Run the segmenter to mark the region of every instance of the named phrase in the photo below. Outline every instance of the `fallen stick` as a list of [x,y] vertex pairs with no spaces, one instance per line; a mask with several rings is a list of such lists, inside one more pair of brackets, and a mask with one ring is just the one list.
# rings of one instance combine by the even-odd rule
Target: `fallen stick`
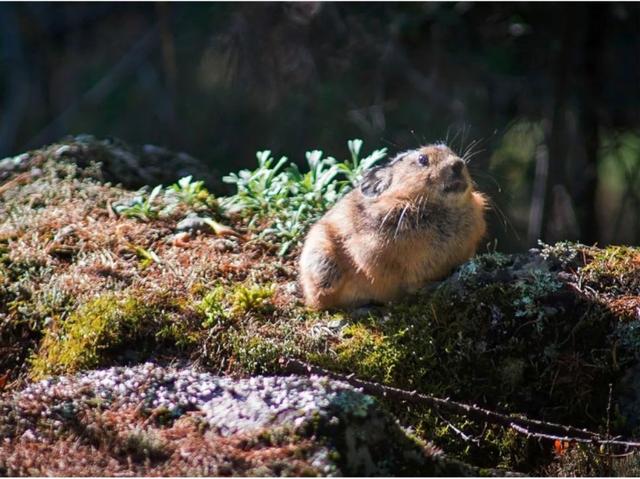
[[345,382],[359,389],[368,394],[378,397],[398,399],[421,406],[431,407],[440,410],[446,410],[479,420],[507,427],[528,437],[598,445],[606,445],[623,446],[629,448],[640,448],[640,442],[628,441],[619,439],[608,439],[595,432],[570,426],[537,420],[518,415],[506,415],[476,406],[413,391],[409,391],[356,378],[353,374],[345,375],[324,369],[320,367],[292,358],[281,358],[280,363],[284,372],[295,374],[328,376],[333,379]]

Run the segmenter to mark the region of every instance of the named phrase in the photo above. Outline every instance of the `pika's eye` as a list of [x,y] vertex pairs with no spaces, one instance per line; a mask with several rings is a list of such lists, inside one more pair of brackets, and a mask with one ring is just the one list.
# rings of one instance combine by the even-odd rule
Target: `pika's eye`
[[429,159],[428,155],[424,154],[421,154],[418,158],[418,163],[422,166],[428,166],[429,164]]

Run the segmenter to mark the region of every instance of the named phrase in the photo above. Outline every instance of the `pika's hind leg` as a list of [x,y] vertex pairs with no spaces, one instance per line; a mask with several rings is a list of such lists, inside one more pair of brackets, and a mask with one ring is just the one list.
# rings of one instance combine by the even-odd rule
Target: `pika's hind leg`
[[340,291],[344,282],[345,273],[342,268],[334,245],[324,231],[319,231],[314,228],[310,233],[303,248],[300,259],[300,280],[304,295],[306,304],[314,308],[323,309],[334,307],[340,304]]

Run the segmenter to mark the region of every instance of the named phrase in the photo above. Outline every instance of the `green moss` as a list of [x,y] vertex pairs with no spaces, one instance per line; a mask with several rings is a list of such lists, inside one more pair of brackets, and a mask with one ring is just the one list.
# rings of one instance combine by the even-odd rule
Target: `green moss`
[[[489,345],[485,342],[477,340],[490,334],[493,309],[488,306],[485,298],[494,294],[499,287],[492,285],[484,288],[473,302],[460,301],[443,290],[427,298],[418,298],[418,302],[394,305],[381,316],[372,315],[349,325],[343,330],[341,339],[331,347],[329,354],[321,353],[313,356],[314,360],[327,367],[355,373],[362,377],[403,387],[441,394],[455,393],[466,377],[470,385],[477,381],[486,381],[495,374],[496,368],[489,355],[484,354]],[[476,378],[472,377],[476,369],[483,372]],[[508,310],[510,306],[508,299],[502,309]]]
[[158,343],[164,344],[169,343],[173,344],[179,349],[185,350],[191,348],[199,342],[201,336],[199,331],[193,329],[193,325],[190,325],[189,323],[178,318],[179,319],[163,321],[160,325],[155,335],[155,338]]
[[231,310],[233,314],[246,314],[247,312],[268,313],[274,310],[274,306],[272,300],[275,290],[275,286],[270,284],[264,285],[258,285],[257,284],[241,284],[234,287],[231,299]]
[[171,321],[167,311],[162,304],[155,304],[134,296],[124,296],[110,293],[99,296],[81,306],[66,318],[58,318],[45,333],[38,351],[31,359],[31,376],[37,378],[52,374],[67,373],[99,366],[111,356],[123,351],[127,346],[135,346],[131,352],[140,353],[145,342],[168,342],[179,347],[193,344],[195,340],[186,327]]
[[205,294],[196,307],[197,312],[204,317],[203,327],[209,328],[223,321],[227,321],[251,313],[265,314],[274,311],[272,300],[275,290],[275,286],[271,284],[261,285],[248,282],[238,284],[227,286],[219,284]]
[[300,354],[299,349],[291,341],[271,339],[260,335],[253,335],[245,331],[234,331],[229,336],[230,351],[233,362],[234,369],[245,374],[266,374],[276,372],[279,368],[279,359],[285,356],[295,356]]
[[270,372],[277,370],[277,361],[282,355],[295,351],[290,340],[282,338],[281,335],[287,327],[277,328],[264,319],[270,318],[274,322],[278,321],[270,315],[276,310],[272,300],[275,290],[275,284],[257,284],[249,281],[237,284],[218,284],[206,293],[196,305],[195,310],[202,320],[201,326],[208,330],[206,338],[201,347],[203,353],[202,357],[209,366],[221,370],[232,369],[241,373]]
[[336,354],[335,362],[346,367],[350,365],[351,369],[358,375],[379,381],[390,382],[395,377],[396,369],[401,363],[404,355],[399,345],[407,329],[398,329],[388,336],[369,322],[368,324],[358,323],[347,326],[343,332],[344,340],[337,344],[334,350]]
[[579,271],[582,280],[587,281],[591,286],[600,290],[605,290],[608,295],[640,295],[640,248],[627,246],[611,246],[604,249],[598,249],[594,248],[589,250],[591,261]]

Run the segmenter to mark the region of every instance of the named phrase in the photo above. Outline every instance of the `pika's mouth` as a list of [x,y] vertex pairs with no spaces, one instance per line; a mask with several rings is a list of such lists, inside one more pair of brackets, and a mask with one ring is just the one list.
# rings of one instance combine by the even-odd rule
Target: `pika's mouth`
[[450,181],[444,186],[443,191],[446,193],[459,192],[457,193],[463,192],[467,189],[468,185],[467,180],[463,178],[458,178]]

